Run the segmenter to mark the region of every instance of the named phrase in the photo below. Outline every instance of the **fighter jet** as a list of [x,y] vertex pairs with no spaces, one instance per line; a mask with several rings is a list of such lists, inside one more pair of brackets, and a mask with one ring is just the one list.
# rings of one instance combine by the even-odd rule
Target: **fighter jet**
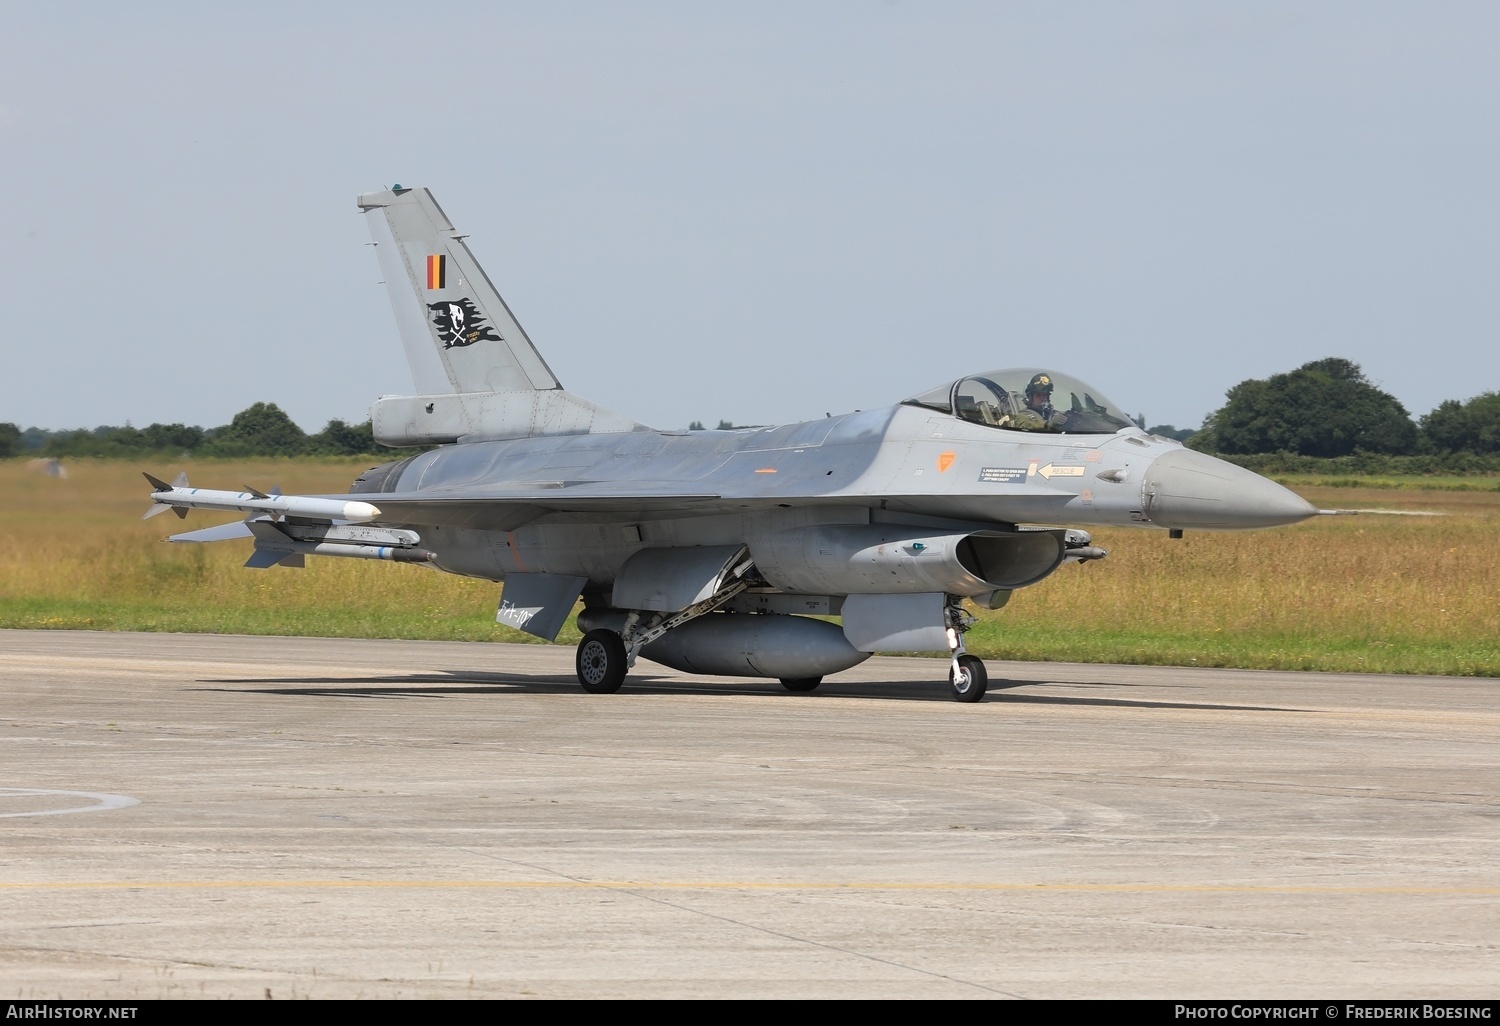
[[155,513],[201,508],[247,512],[247,521],[173,537],[182,543],[252,536],[256,545],[247,567],[300,566],[309,554],[423,563],[452,573],[502,582],[497,621],[553,641],[581,598],[576,676],[588,693],[616,692],[640,657],[691,673],[778,679],[790,691],[803,692],[880,651],[946,651],[953,698],[979,702],[988,682],[983,662],[965,650],[964,635],[976,620],[963,603],[993,610],[1070,562],[1104,558],[1086,528],[1120,526],[1169,531],[1254,529],[1296,523],[1320,511],[1269,479],[1141,430],[1099,389],[1047,366],[986,370],[930,387],[892,405],[775,427],[710,431],[654,430],[565,390],[429,192],[397,186],[357,198],[370,226],[418,394],[379,398],[371,408],[375,439],[387,446],[422,450],[364,472],[345,496],[295,496],[200,489],[151,477]]

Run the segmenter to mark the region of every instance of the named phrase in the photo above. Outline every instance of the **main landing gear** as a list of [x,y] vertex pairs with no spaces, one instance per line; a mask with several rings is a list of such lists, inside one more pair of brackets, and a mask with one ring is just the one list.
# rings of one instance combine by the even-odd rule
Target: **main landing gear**
[[708,598],[675,612],[629,610],[619,631],[601,627],[588,631],[581,640],[576,653],[576,669],[579,682],[587,693],[604,694],[618,691],[641,650],[676,627],[711,612],[746,589],[754,577],[754,564],[742,546],[735,558],[738,562],[724,572],[714,593]]
[[[682,624],[713,609],[746,587],[743,580],[736,580],[713,597],[672,615],[638,610],[610,612],[609,617],[594,617],[589,626],[601,622],[621,624],[618,629],[600,626],[585,633],[576,651],[576,672],[582,688],[591,694],[606,694],[618,691],[641,649]],[[985,697],[989,677],[983,661],[965,650],[964,635],[976,622],[975,618],[963,609],[961,596],[949,595],[942,608],[943,632],[950,650],[949,681],[953,700],[964,703],[978,703]],[[785,690],[795,693],[810,693],[821,685],[822,676],[779,678]],[[937,641],[930,632],[924,636]],[[580,626],[586,618],[580,613]]]
[[597,629],[588,632],[580,642],[576,655],[576,672],[581,685],[586,692],[597,694],[613,693],[619,690],[629,669],[629,664],[626,647],[620,635],[607,629]]

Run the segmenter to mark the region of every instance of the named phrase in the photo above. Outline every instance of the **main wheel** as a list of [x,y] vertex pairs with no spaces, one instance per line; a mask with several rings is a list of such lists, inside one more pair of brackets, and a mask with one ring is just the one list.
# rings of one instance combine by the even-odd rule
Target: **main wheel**
[[613,693],[621,687],[628,669],[626,648],[620,635],[607,629],[596,629],[585,634],[578,647],[576,655],[576,670],[579,681],[585,691],[596,694]]
[[809,692],[817,688],[822,680],[821,676],[806,678],[782,678],[781,682],[784,688],[792,692]]
[[958,657],[956,671],[950,667],[950,682],[954,700],[961,702],[972,703],[980,701],[986,693],[987,685],[987,671],[982,661],[974,656],[966,654]]

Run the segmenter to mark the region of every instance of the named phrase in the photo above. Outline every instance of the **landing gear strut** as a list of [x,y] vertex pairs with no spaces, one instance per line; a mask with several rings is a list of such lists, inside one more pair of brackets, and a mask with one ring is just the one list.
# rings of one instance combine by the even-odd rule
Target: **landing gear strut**
[[[578,647],[576,657],[577,676],[584,690],[593,693],[612,693],[619,690],[642,649],[676,627],[716,609],[746,589],[755,578],[753,561],[748,557],[748,549],[742,546],[710,597],[675,612],[655,612],[633,609],[628,612],[619,632],[602,627],[586,632]],[[809,686],[799,690],[809,690],[819,682],[815,679]]]
[[953,697],[956,701],[968,703],[979,702],[985,695],[987,688],[987,672],[982,660],[965,652],[963,634],[975,623],[975,619],[962,608],[961,598],[951,595],[945,609],[946,631],[951,653],[949,677]]

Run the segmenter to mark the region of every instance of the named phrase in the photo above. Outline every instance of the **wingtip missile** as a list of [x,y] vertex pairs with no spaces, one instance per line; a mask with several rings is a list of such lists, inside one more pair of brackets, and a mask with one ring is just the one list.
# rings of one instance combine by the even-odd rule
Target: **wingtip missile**
[[155,503],[144,516],[148,518],[168,508],[172,509],[182,518],[190,508],[232,511],[269,515],[273,517],[291,516],[319,520],[365,523],[377,519],[382,512],[374,505],[363,501],[280,494],[279,490],[268,493],[246,486],[246,491],[237,493],[219,490],[192,488],[187,485],[186,475],[182,473],[174,484],[169,485],[152,475],[142,472],[152,487]]

